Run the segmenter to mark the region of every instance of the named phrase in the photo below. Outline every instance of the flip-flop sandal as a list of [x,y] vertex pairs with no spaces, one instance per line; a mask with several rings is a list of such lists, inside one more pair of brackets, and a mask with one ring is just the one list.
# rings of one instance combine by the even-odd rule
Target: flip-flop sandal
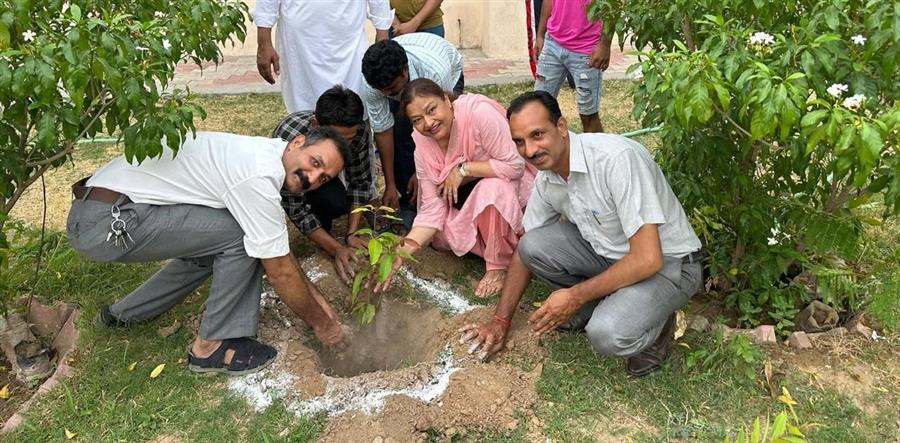
[[[220,346],[209,357],[199,358],[188,352],[189,370],[200,373],[220,372],[232,375],[244,375],[258,372],[272,363],[277,355],[277,350],[273,347],[248,337],[223,340]],[[235,351],[230,363],[226,365],[224,361],[226,352],[230,349]]]

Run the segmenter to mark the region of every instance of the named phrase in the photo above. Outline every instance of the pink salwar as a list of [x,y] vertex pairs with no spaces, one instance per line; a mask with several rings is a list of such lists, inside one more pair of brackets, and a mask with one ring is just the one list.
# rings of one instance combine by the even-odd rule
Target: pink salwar
[[[532,188],[536,170],[519,156],[511,137],[504,108],[490,98],[476,94],[465,94],[453,102],[454,114],[447,151],[443,151],[435,140],[414,131],[416,172],[419,183],[418,210],[413,226],[438,229],[431,243],[437,249],[449,250],[458,256],[471,252],[484,258],[487,270],[507,269],[523,230],[523,210]],[[487,161],[497,176],[479,180],[460,210],[448,204],[439,194],[438,187],[458,164],[469,161]],[[466,177],[463,183],[474,178]]]

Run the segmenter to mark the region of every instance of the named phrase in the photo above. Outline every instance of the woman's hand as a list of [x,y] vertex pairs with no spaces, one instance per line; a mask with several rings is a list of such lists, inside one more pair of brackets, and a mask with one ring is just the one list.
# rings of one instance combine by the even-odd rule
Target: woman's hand
[[441,192],[441,196],[447,203],[449,207],[456,203],[458,196],[458,189],[463,179],[458,167],[453,167],[444,182],[439,187],[439,192]]

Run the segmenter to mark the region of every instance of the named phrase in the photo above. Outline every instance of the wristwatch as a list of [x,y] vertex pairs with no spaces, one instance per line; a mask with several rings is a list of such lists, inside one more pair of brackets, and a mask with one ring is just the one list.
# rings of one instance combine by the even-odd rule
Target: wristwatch
[[467,177],[467,173],[465,167],[466,162],[462,162],[457,166],[458,171],[462,177]]

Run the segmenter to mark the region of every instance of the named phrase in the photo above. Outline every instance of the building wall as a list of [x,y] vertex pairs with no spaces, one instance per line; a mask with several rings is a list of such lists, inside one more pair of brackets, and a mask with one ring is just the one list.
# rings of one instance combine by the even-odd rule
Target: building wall
[[[525,11],[525,0],[444,0],[442,6],[446,38],[461,49],[480,49],[487,57],[504,58],[527,58],[527,51]],[[255,25],[247,18],[247,36],[243,44],[239,43],[232,45],[227,44],[222,49],[225,56],[246,55],[255,55],[257,34]],[[374,37],[374,30],[369,22],[365,24],[371,41]],[[250,9],[254,7],[256,0],[244,0]],[[305,0],[287,0],[291,1],[307,1]]]

